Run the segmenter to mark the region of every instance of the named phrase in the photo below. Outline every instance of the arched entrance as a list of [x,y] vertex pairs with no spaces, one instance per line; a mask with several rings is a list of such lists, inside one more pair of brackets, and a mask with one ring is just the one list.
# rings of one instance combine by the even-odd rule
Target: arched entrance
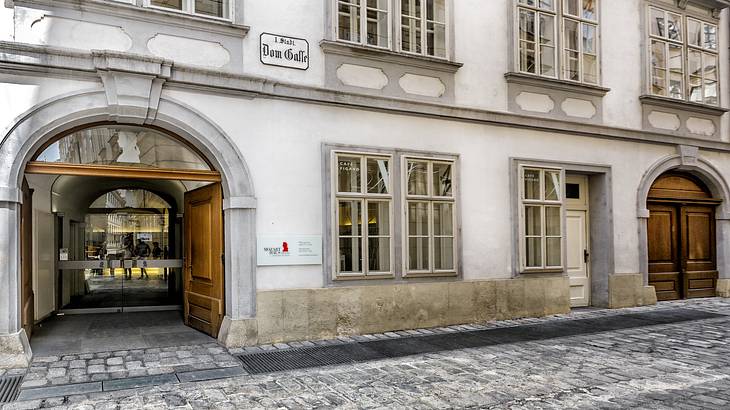
[[652,184],[647,196],[647,207],[649,211],[647,230],[648,258],[648,283],[656,288],[657,300],[670,300],[714,296],[718,277],[716,246],[716,208],[723,200],[713,197],[711,190],[699,179],[690,174],[677,171],[670,171],[662,174]]

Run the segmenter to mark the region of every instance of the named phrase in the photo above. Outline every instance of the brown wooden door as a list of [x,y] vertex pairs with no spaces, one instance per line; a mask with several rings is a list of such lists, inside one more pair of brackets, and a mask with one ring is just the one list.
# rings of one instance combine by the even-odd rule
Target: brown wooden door
[[224,312],[223,224],[221,185],[216,183],[186,193],[184,200],[185,205],[184,218],[184,312],[186,324],[212,336],[217,337]]
[[719,275],[716,266],[715,225],[715,216],[714,207],[704,206],[686,205],[681,208],[681,236],[683,268],[683,294],[684,298],[708,297],[715,296],[716,281]]
[[650,203],[648,207],[650,211],[650,215],[648,223],[648,256],[649,284],[654,286],[658,300],[672,300],[681,298],[681,264],[679,248],[679,234],[677,208],[673,206]]
[[21,294],[21,324],[29,339],[31,337],[34,324],[34,296],[32,284],[32,257],[33,253],[32,240],[32,217],[33,213],[32,200],[33,189],[32,191],[24,178],[22,186],[22,190],[23,202],[21,208]]

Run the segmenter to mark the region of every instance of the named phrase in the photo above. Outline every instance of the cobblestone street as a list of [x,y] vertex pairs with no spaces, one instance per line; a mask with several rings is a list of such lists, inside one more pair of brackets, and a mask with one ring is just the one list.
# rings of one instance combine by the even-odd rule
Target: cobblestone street
[[[355,364],[258,375],[245,375],[212,381],[163,384],[151,387],[15,402],[4,406],[9,409],[48,407],[64,407],[84,409],[141,408],[405,408],[463,408],[470,407],[509,408],[711,408],[722,409],[730,407],[730,316],[671,324],[642,327],[537,341],[441,352]],[[224,349],[211,345],[156,352],[129,352],[81,358],[37,358],[25,380],[32,385],[57,384],[68,381],[48,376],[51,372],[57,377],[113,378],[123,374],[153,374],[197,368],[238,366]],[[665,303],[652,307],[617,310],[579,310],[567,315],[538,319],[527,319],[434,330],[428,332],[467,331],[474,329],[617,315],[622,313],[687,308],[730,315],[730,302],[722,298]],[[370,337],[403,337],[405,333]],[[287,349],[287,344],[263,349]]]

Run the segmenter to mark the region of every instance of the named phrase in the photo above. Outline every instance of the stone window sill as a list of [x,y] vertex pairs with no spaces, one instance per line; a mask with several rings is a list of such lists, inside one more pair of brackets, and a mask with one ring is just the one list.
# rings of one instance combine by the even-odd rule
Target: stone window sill
[[514,72],[509,72],[505,74],[506,83],[511,83],[531,86],[562,91],[572,93],[593,96],[602,97],[610,91],[610,88],[564,80],[557,79],[522,73]]
[[439,71],[450,73],[455,73],[463,64],[435,58],[404,53],[393,52],[393,51],[371,47],[328,40],[324,40],[320,42],[320,47],[325,54],[333,54],[384,62],[407,66]]
[[236,24],[229,20],[217,18],[208,18],[203,16],[187,14],[148,7],[142,7],[132,4],[119,1],[101,0],[5,0],[6,7],[20,6],[41,7],[55,7],[64,8],[86,12],[96,12],[96,13],[148,22],[175,26],[187,29],[199,30],[214,33],[244,38],[250,30],[248,26]]
[[691,102],[653,95],[643,95],[638,98],[643,104],[691,112],[701,114],[719,117],[729,111],[729,109],[718,106]]

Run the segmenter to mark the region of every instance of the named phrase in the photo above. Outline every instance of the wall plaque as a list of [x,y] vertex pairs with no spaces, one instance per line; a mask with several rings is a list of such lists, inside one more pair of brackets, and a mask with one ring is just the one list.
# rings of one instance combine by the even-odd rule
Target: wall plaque
[[319,235],[263,235],[258,237],[257,246],[257,265],[262,266],[291,265],[318,265],[322,264],[322,237]]
[[262,33],[260,37],[260,59],[263,64],[305,70],[309,69],[309,45],[307,41],[303,39],[266,33]]

